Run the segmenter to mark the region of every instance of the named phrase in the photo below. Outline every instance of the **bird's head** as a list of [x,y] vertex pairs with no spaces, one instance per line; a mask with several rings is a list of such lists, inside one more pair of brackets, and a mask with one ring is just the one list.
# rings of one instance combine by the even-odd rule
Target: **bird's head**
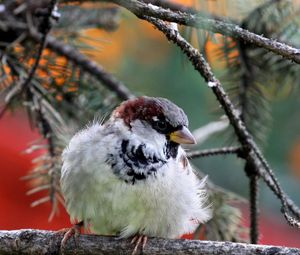
[[119,118],[123,120],[124,124],[131,129],[137,130],[136,132],[144,133],[144,135],[155,134],[164,135],[168,141],[177,144],[195,144],[196,142],[188,127],[188,120],[186,115],[182,109],[170,101],[164,98],[157,98],[144,96],[125,101],[114,111],[112,116],[117,119]]

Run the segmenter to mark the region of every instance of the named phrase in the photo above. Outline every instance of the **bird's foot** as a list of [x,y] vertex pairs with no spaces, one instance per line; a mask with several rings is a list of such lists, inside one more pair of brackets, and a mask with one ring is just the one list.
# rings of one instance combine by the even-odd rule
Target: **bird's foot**
[[66,229],[59,230],[59,232],[63,232],[64,234],[63,238],[61,242],[61,247],[62,249],[66,246],[67,242],[70,238],[74,237],[75,242],[76,244],[76,239],[78,239],[78,238],[81,233],[81,229],[85,223],[82,221],[75,224],[70,228],[66,228]]
[[140,235],[138,234],[134,236],[131,242],[131,244],[135,244],[134,251],[133,249],[132,255],[136,255],[139,247],[141,246],[142,250],[144,249],[147,243],[148,239],[148,237],[144,235]]

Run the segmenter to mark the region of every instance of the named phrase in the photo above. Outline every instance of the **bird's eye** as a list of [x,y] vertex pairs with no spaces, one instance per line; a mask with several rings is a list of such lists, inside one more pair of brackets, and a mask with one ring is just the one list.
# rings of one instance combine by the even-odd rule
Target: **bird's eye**
[[155,128],[160,131],[165,131],[167,129],[167,125],[166,121],[162,120],[158,120],[154,122]]

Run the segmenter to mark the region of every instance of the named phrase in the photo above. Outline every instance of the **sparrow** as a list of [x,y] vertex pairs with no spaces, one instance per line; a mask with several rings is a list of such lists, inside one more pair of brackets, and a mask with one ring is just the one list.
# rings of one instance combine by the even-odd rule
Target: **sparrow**
[[94,122],[79,132],[72,138],[62,154],[61,187],[67,209],[72,222],[79,222],[90,229],[93,233],[105,235],[117,235],[122,238],[135,237],[132,241],[139,245],[142,241],[144,246],[148,237],[177,238],[184,234],[194,232],[198,225],[207,221],[211,218],[211,208],[207,204],[207,193],[205,189],[205,179],[200,180],[193,171],[181,144],[192,144],[197,143],[188,128],[188,118],[182,109],[167,99],[143,96],[125,101],[115,109],[108,120],[104,123]]

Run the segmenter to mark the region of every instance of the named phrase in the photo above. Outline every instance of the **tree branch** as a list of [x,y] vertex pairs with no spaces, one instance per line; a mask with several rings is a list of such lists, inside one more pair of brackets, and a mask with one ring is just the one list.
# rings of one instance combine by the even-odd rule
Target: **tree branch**
[[[210,87],[224,110],[232,126],[239,141],[244,148],[244,158],[257,169],[259,176],[261,176],[265,182],[281,201],[283,214],[290,225],[300,228],[300,218],[299,209],[292,204],[288,204],[290,201],[287,196],[283,191],[278,181],[274,175],[272,170],[263,156],[250,133],[249,133],[240,117],[239,113],[235,108],[222,86],[219,80],[214,75],[208,63],[199,52],[180,35],[178,31],[167,26],[163,21],[147,16],[141,16],[140,18],[144,19],[150,22],[158,29],[163,32],[169,41],[171,41],[181,48],[182,52],[187,55],[187,56],[194,67],[203,77]],[[294,218],[288,214],[289,209],[297,219]]]
[[[1,35],[5,38],[6,34],[13,30],[16,34],[16,37],[21,34],[25,32],[27,37],[26,38],[32,39],[40,44],[42,43],[44,47],[48,48],[65,57],[72,62],[79,66],[80,68],[94,76],[97,79],[105,86],[109,89],[115,92],[120,99],[125,100],[134,97],[134,96],[124,84],[120,81],[116,79],[113,75],[109,73],[101,66],[87,57],[83,54],[77,49],[69,45],[59,41],[53,36],[47,35],[47,38],[41,33],[37,31],[37,27],[31,27],[25,19],[23,22],[17,19],[9,13],[9,10],[4,10],[8,12],[7,14],[8,18],[5,15],[5,19],[1,20],[1,27],[5,29],[2,31]],[[2,111],[6,110],[5,106],[4,109]],[[45,40],[45,46],[43,41]]]
[[48,7],[47,6],[46,11],[43,16],[44,16],[40,25],[41,27],[41,35],[40,44],[37,52],[37,56],[35,57],[35,61],[30,70],[26,79],[22,80],[20,80],[16,90],[14,90],[10,97],[6,101],[4,106],[0,111],[0,118],[1,118],[15,97],[21,94],[25,91],[26,93],[26,97],[29,97],[30,91],[29,86],[31,82],[34,77],[39,65],[45,45],[47,36],[50,31],[51,27],[51,21],[50,19],[53,11],[56,5],[56,0],[51,0]]
[[[98,64],[87,57],[79,51],[71,46],[62,42],[57,40],[55,37],[48,35],[46,43],[46,47],[65,57],[77,65],[85,71],[96,77],[100,81],[109,89],[115,92],[122,100],[126,100],[130,98],[135,97],[129,90],[122,82],[118,80],[112,75],[106,71]],[[41,35],[36,32],[31,32],[29,36],[38,42],[41,40]]]
[[[68,241],[62,252],[60,245],[63,235],[59,232],[40,230],[35,230],[30,229],[26,230],[0,231],[0,254],[55,254],[81,254],[97,255],[106,254],[131,254],[134,247],[128,239],[120,239],[116,237],[107,237],[95,235],[80,235],[75,244],[72,238]],[[209,241],[174,239],[171,240],[158,238],[150,238],[142,254],[147,255],[163,254],[164,255],[179,254],[184,255],[275,255],[300,255],[300,249],[276,246],[254,245],[241,243],[223,242]]]
[[[151,4],[162,7],[162,8],[169,9],[173,11],[180,12],[184,12],[192,14],[199,14],[199,11],[194,8],[186,6],[166,0],[143,0],[143,2],[147,4]],[[202,11],[201,14],[203,14]],[[206,16],[208,16],[207,14]]]
[[192,151],[188,153],[187,154],[188,157],[193,159],[194,158],[204,157],[211,156],[221,155],[232,154],[238,154],[242,152],[243,151],[242,147],[225,147],[223,148],[209,149],[196,151]]
[[292,47],[283,43],[278,42],[274,40],[258,35],[247,30],[243,29],[235,24],[227,23],[217,20],[205,18],[200,16],[187,13],[176,12],[159,7],[143,3],[144,2],[133,0],[107,0],[105,1],[113,2],[127,9],[139,17],[145,16],[154,17],[159,19],[184,25],[190,26],[207,30],[217,33],[232,37],[250,44],[253,44],[259,47],[261,47],[273,52],[276,54],[300,64],[300,50]]

